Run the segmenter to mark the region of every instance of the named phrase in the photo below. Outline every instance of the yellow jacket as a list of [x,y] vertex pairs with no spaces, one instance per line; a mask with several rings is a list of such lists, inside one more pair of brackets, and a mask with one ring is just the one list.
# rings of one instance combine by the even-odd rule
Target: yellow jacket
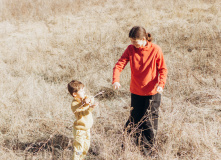
[[[87,130],[91,128],[93,124],[93,119],[92,114],[93,108],[90,107],[89,104],[84,104],[84,99],[82,102],[80,99],[74,98],[73,102],[72,100],[71,108],[73,112],[75,115],[76,120],[75,120],[74,124],[74,128],[78,130]],[[85,98],[87,98],[86,96]]]

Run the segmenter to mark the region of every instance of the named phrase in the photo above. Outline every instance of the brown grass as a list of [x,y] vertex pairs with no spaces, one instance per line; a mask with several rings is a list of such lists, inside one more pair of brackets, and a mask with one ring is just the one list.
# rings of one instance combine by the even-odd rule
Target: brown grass
[[130,97],[129,89],[130,77],[129,64],[121,74],[121,82],[122,88],[118,92],[111,90],[112,69],[129,43],[128,32],[135,25],[143,25],[153,36],[155,41],[163,50],[169,73],[165,90],[164,90],[160,112],[159,127],[156,144],[158,159],[210,159],[215,160],[221,157],[221,71],[220,36],[221,16],[219,0],[177,1],[172,0],[168,1],[163,0],[155,1],[116,0],[102,1],[94,0],[90,1],[70,0],[50,0],[46,1],[40,0],[0,0],[0,7],[0,98],[1,109],[0,114],[0,159],[4,160],[43,159],[70,159],[72,154],[72,125],[74,118],[70,108],[71,99],[66,88],[67,83],[73,79],[78,79],[86,85],[88,94],[94,95],[100,91],[105,91],[105,95],[95,98],[100,104],[94,113],[95,124],[92,129],[91,147],[87,159],[106,160],[143,160],[148,158],[142,155],[132,142],[128,141],[126,152],[120,150],[122,139],[122,129],[129,115]]

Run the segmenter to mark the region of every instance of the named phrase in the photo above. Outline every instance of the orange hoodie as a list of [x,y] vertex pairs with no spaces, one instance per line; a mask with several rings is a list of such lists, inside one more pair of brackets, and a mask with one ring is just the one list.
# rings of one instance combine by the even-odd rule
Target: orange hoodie
[[143,47],[137,48],[136,49],[133,45],[129,45],[121,57],[118,61],[113,69],[113,81],[112,83],[121,81],[120,80],[120,74],[128,62],[130,62],[131,74],[130,92],[134,94],[143,96],[148,95],[153,95],[157,93],[156,88],[159,84],[163,89],[166,82],[167,72],[167,70],[166,65],[164,59],[163,54],[160,47],[157,45],[147,41],[147,45]]

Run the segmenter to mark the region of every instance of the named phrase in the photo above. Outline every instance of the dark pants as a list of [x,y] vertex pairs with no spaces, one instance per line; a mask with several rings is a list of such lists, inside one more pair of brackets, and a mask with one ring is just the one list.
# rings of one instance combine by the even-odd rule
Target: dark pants
[[158,94],[150,96],[141,96],[133,94],[131,94],[131,108],[132,106],[130,116],[128,120],[125,125],[124,129],[128,135],[136,137],[135,138],[137,146],[138,145],[142,145],[146,148],[148,148],[152,147],[154,143],[154,139],[158,126],[158,115],[161,98],[161,94]]

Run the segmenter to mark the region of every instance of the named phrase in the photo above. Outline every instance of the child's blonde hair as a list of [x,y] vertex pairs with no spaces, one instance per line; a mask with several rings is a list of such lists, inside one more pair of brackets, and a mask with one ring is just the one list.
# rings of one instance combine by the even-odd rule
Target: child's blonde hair
[[68,90],[71,95],[74,93],[78,92],[80,89],[84,88],[84,84],[81,82],[76,80],[72,80],[72,81],[68,83]]

